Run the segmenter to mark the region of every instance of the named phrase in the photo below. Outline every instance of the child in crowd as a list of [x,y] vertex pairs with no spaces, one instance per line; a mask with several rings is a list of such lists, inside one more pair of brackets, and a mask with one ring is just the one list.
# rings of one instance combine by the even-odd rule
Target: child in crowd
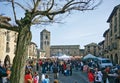
[[41,82],[44,83],[50,83],[50,81],[47,74],[46,76],[45,74],[45,79]]
[[34,72],[33,81],[33,83],[39,83],[39,76],[37,72]]

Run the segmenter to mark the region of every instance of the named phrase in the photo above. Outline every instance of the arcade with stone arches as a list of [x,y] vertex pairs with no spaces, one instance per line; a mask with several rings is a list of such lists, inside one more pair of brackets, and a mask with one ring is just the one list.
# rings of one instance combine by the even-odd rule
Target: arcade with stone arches
[[7,66],[11,64],[10,61],[11,63],[10,59],[10,56],[8,55],[6,55],[4,61],[4,65]]
[[114,64],[119,64],[120,62],[119,61],[119,57],[117,53],[116,54],[112,54],[109,56],[107,56],[108,59],[109,57]]

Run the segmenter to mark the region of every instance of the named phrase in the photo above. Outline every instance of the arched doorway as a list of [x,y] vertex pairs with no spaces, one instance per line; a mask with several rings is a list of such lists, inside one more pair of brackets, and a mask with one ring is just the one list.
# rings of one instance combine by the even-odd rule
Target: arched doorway
[[116,58],[114,60],[117,65],[118,63],[118,57],[116,53],[114,58]]
[[113,63],[113,55],[111,53],[111,58],[110,58]]
[[5,59],[4,60],[4,64],[5,66],[10,65],[10,59],[9,55],[6,55]]

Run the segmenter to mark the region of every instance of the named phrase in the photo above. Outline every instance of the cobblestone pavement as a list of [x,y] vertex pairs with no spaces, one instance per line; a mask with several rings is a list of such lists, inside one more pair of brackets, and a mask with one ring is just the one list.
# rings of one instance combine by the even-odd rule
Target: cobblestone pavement
[[[84,72],[74,70],[72,76],[64,76],[64,75],[60,73],[58,78],[59,82],[60,83],[75,83],[75,81],[78,83],[89,83],[87,78],[87,74]],[[48,73],[45,73],[49,75],[50,83],[53,83],[54,80],[53,73],[49,72],[51,73],[46,72]],[[39,83],[41,83],[40,81]]]

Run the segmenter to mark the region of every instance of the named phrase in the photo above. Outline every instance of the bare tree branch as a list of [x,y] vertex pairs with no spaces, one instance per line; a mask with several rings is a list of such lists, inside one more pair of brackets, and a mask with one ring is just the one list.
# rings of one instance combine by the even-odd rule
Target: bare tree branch
[[37,7],[38,7],[41,0],[37,0],[35,4],[32,12],[34,13],[37,9]]
[[52,2],[50,3],[52,3],[50,7],[50,9],[49,7],[47,11],[49,11],[53,8],[54,4],[54,0],[52,0]]
[[[30,9],[30,11],[28,11],[32,19],[33,22],[35,17],[40,15],[48,18],[46,19],[49,20],[54,20],[54,18],[55,18],[59,15],[60,17],[60,14],[66,13],[71,14],[72,11],[74,10],[83,11],[88,10],[92,10],[97,7],[97,6],[101,4],[102,0],[59,0],[55,2],[55,0],[44,0],[46,1],[42,0],[31,0],[33,6],[30,6],[30,8],[25,8],[26,4],[25,6],[26,3],[21,5],[19,2],[15,2],[14,0],[6,0],[4,1],[12,2],[12,4],[15,5],[15,4],[21,7],[26,13],[26,10]],[[27,3],[27,5],[32,5],[29,3]],[[13,10],[15,11],[14,6],[13,6]],[[100,3],[95,3],[98,2]],[[65,15],[67,14],[63,14]],[[44,19],[43,17],[42,19]],[[40,18],[39,20],[41,20]],[[32,7],[34,8],[31,8]]]
[[63,7],[58,9],[58,10],[55,11],[50,11],[51,10],[52,10],[52,6],[53,8],[52,4],[49,10],[49,11],[41,11],[36,11],[33,16],[40,15],[42,15],[47,16],[50,20],[54,19],[50,17],[54,17],[54,15],[60,14],[74,10],[80,10],[78,11],[88,10],[92,10],[99,5],[100,5],[101,1],[101,0],[100,1],[99,3],[92,7],[86,6],[93,2],[94,2],[94,0],[90,0],[82,1],[84,0],[80,1],[82,0],[79,1],[71,0],[67,2]]
[[[22,8],[23,10],[27,10],[24,6],[19,3],[14,1],[15,4]],[[12,3],[13,1],[14,0],[0,0],[0,2],[8,2]]]
[[26,8],[19,3],[17,2],[13,2],[24,10],[28,10]]
[[27,8],[27,10],[31,11],[32,10],[32,6],[26,1],[25,2],[27,5],[28,10]]
[[12,0],[12,5],[14,16],[15,22],[17,22],[16,14],[14,4],[14,0]]
[[75,0],[72,0],[70,1],[64,5],[62,9],[65,10],[69,4],[73,2]]
[[103,1],[104,0],[100,0],[100,2],[93,7],[93,9],[99,6]]
[[39,24],[43,25],[53,23],[63,23],[59,21],[47,20],[41,20],[43,21],[33,22],[32,21],[33,26],[35,24]]
[[34,5],[35,5],[35,0],[32,0]]

